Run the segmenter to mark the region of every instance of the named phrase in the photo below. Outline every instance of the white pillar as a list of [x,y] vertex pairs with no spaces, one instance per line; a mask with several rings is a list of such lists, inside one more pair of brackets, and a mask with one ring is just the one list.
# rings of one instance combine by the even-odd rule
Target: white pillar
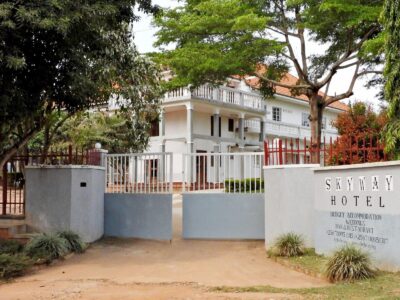
[[186,105],[187,111],[187,153],[193,153],[194,148],[193,145],[193,105],[190,103]]
[[159,118],[159,136],[165,136],[165,114],[164,110],[161,110]]
[[241,114],[239,117],[239,136],[240,142],[242,145],[243,147],[244,139],[244,114]]
[[[187,135],[186,139],[187,145],[187,153],[191,155],[194,151],[193,132],[193,105],[190,103],[186,105],[187,113]],[[186,160],[187,166],[187,170],[186,179],[189,183],[189,184],[193,182],[193,170],[195,169],[193,165],[194,161],[192,156],[188,156],[187,162]]]
[[265,119],[260,119],[260,134],[259,141],[262,142],[264,141],[266,133],[265,134],[266,130],[266,124]]

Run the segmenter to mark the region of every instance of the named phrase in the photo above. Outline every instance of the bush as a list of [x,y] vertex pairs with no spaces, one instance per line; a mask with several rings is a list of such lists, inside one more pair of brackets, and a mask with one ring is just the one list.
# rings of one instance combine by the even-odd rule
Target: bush
[[326,274],[329,280],[333,282],[337,281],[354,280],[371,278],[375,276],[375,271],[371,269],[369,255],[357,248],[352,245],[346,245],[335,252],[333,256],[329,260],[327,264]]
[[0,254],[15,254],[19,253],[23,251],[23,245],[20,243],[16,241],[12,240],[0,240]]
[[23,255],[0,254],[0,279],[7,279],[18,276],[22,275],[25,270],[30,267],[32,263],[30,259],[27,257]]
[[36,259],[43,260],[46,262],[50,262],[55,259],[61,258],[68,253],[68,245],[66,239],[62,238],[57,235],[45,234],[38,234],[29,241],[25,248],[25,253],[30,257]]
[[294,233],[289,233],[281,236],[277,239],[275,243],[275,247],[277,251],[277,255],[279,256],[290,257],[303,255],[305,247],[303,238],[299,235]]
[[75,233],[71,231],[62,231],[57,233],[57,236],[66,240],[68,249],[69,251],[77,253],[82,253],[84,252],[86,248],[86,244],[82,241],[78,234]]
[[234,193],[234,192],[238,193],[251,192],[261,192],[264,188],[264,180],[260,178],[247,178],[242,180],[236,179],[229,179],[225,180],[225,191],[229,193]]

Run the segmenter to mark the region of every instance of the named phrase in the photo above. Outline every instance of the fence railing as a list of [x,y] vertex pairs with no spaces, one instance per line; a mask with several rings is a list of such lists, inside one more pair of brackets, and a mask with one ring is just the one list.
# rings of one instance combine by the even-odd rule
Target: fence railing
[[101,153],[95,149],[91,150],[80,149],[70,146],[66,149],[50,149],[47,153],[31,152],[20,152],[15,155],[3,166],[0,190],[0,215],[5,216],[23,216],[25,213],[25,166],[50,165],[68,165],[72,164],[85,165],[100,165],[101,161]]
[[[314,162],[323,165],[344,165],[358,163],[385,161],[390,159],[384,151],[384,146],[380,141],[378,137],[360,138],[351,137],[346,139],[337,137],[336,139],[329,138],[327,141],[324,137],[321,144],[314,146],[313,140],[301,139],[277,139],[264,141],[265,165],[301,164],[306,164]],[[311,159],[316,157],[316,160]]]
[[172,153],[163,153],[121,154],[110,154],[106,155],[106,193],[163,193],[172,192],[173,184],[172,175],[173,177],[173,158]]
[[238,153],[196,153],[183,155],[182,170],[183,168],[182,189],[183,192],[212,192],[235,193],[262,193],[264,188],[263,169],[264,154],[261,152],[240,152]]

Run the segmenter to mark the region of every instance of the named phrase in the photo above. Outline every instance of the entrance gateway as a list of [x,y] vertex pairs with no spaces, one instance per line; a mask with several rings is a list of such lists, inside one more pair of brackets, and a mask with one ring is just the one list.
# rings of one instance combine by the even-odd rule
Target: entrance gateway
[[[237,153],[208,153],[203,150],[193,154],[153,153],[131,154],[114,154],[106,155],[105,164],[106,170],[105,205],[105,236],[130,237],[164,240],[172,240],[173,193],[182,193],[183,229],[183,238],[214,239],[264,239],[264,200],[263,196],[264,184],[262,168],[263,162],[263,153],[259,152]],[[177,169],[182,171],[179,177]]]

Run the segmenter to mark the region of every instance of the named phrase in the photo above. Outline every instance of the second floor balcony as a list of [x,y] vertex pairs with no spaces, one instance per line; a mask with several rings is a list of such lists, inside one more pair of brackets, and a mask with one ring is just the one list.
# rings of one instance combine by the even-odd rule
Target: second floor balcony
[[170,102],[184,100],[197,99],[211,101],[217,104],[225,104],[234,106],[243,109],[248,109],[265,113],[266,111],[266,103],[262,97],[256,93],[246,92],[227,87],[215,87],[208,85],[203,85],[192,90],[188,88],[180,88],[166,93],[163,102]]

